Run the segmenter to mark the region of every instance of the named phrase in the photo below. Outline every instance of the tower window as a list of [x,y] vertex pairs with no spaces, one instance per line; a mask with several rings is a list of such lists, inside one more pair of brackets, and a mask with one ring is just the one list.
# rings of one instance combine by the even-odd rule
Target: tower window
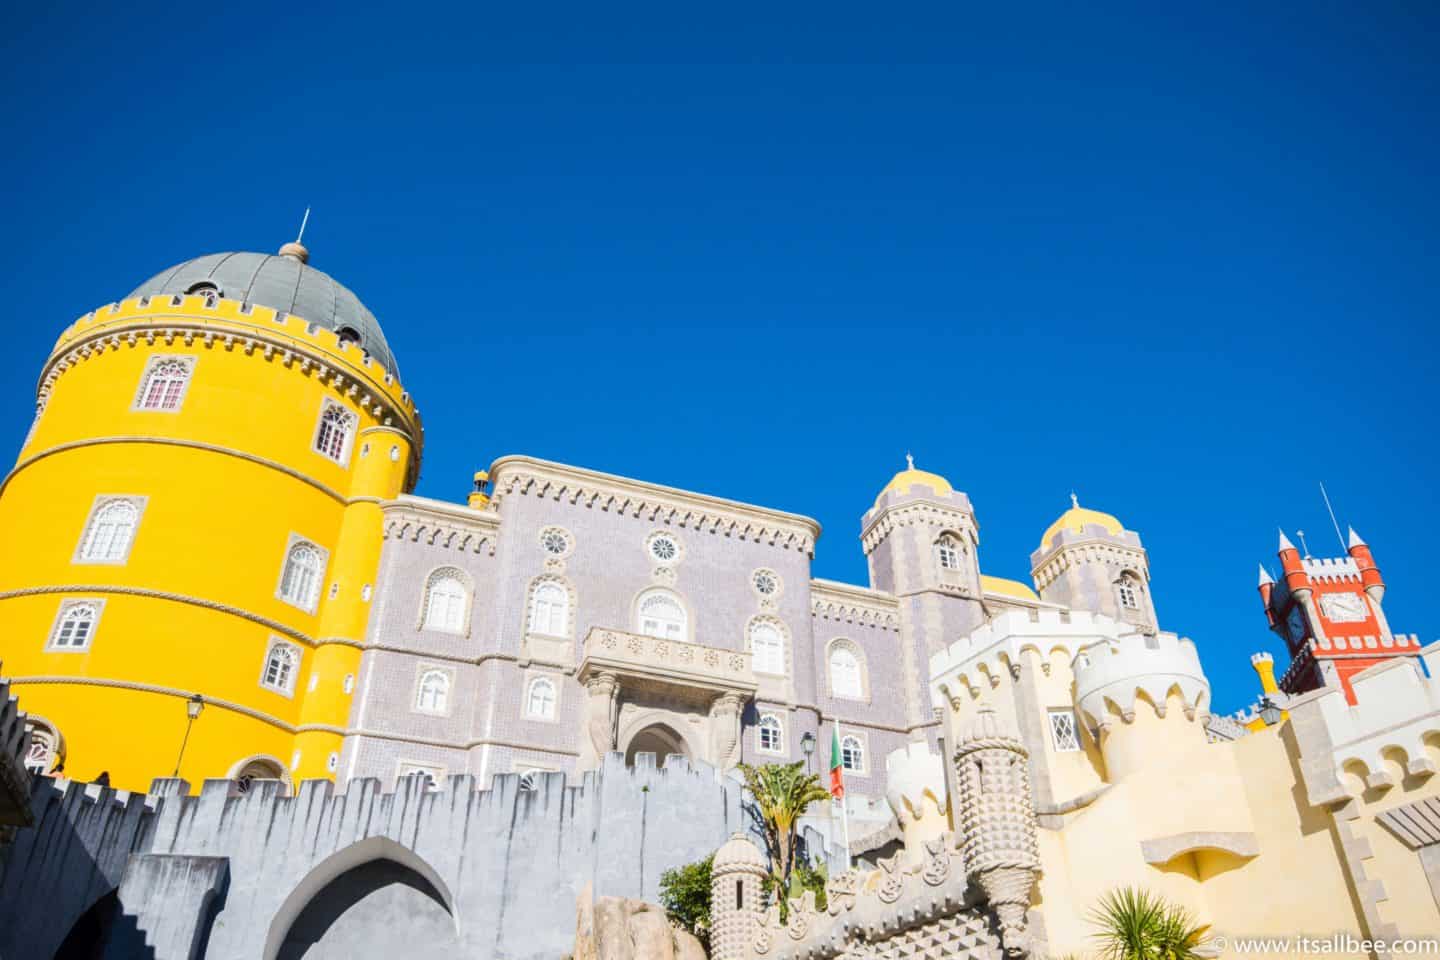
[[959,543],[954,537],[947,534],[940,537],[936,544],[936,550],[939,567],[943,570],[952,571],[957,571],[961,569],[961,551]]
[[352,343],[359,344],[361,341],[361,336],[358,330],[348,326],[342,326],[336,331],[338,339],[342,343]]
[[88,648],[100,616],[103,601],[70,601],[63,602],[51,639],[50,646],[52,650],[79,651]]
[[433,573],[428,581],[424,624],[425,628],[460,635],[465,629],[469,593],[457,570],[445,569]]
[[186,295],[199,295],[205,298],[208,306],[214,306],[216,302],[224,294],[214,282],[202,281],[191,285],[186,291]]
[[23,761],[25,768],[36,774],[43,775],[48,774],[64,760],[63,739],[55,728],[47,722],[32,716],[27,720],[26,727],[30,735],[30,742],[28,750]]
[[842,765],[844,770],[859,773],[864,773],[864,749],[860,739],[855,736],[847,736],[842,739],[841,747]]
[[134,405],[135,410],[158,411],[175,411],[179,409],[191,375],[193,364],[191,358],[177,357],[156,357],[151,360],[142,379]]
[[451,682],[449,674],[444,670],[433,669],[426,671],[421,675],[417,689],[416,710],[420,712],[442,714],[448,710],[448,700]]
[[831,692],[833,696],[852,699],[864,699],[863,673],[859,657],[848,641],[841,640],[834,643],[831,648],[828,659],[830,675]]
[[775,624],[767,621],[760,621],[751,625],[749,633],[752,656],[752,667],[757,672],[778,675],[785,674],[785,650],[784,639],[780,630]]
[[1139,598],[1139,589],[1138,584],[1132,576],[1124,574],[1117,583],[1117,593],[1120,604],[1124,609],[1136,610],[1140,609]]
[[1081,750],[1078,728],[1074,711],[1067,709],[1051,709],[1048,715],[1054,748],[1058,752],[1075,752]]
[[314,449],[344,467],[348,460],[353,434],[358,421],[357,416],[339,404],[327,399],[322,410],[318,424],[314,442]]
[[325,560],[324,554],[316,545],[297,539],[288,550],[283,568],[279,593],[281,599],[307,612],[314,612],[318,600]]
[[526,700],[526,714],[532,717],[549,720],[554,719],[556,703],[556,691],[554,683],[550,679],[541,677],[531,681]]
[[98,501],[83,537],[77,561],[84,563],[124,564],[127,558],[138,523],[141,500],[137,498],[111,498]]
[[758,727],[758,749],[762,752],[776,754],[783,754],[783,729],[780,719],[772,714],[766,714],[760,720]]
[[293,645],[280,641],[273,641],[267,654],[261,681],[261,685],[288,696],[293,694],[296,675],[298,671],[299,655],[298,651]]

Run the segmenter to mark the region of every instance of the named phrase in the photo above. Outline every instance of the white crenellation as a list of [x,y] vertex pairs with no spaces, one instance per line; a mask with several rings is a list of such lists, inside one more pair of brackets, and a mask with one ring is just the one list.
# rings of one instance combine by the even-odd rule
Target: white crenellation
[[1326,582],[1362,582],[1361,572],[1352,557],[1341,558],[1304,558],[1302,562],[1306,573],[1311,579]]
[[1167,699],[1173,689],[1179,691],[1187,719],[1209,718],[1210,686],[1201,666],[1195,645],[1190,639],[1164,632],[1154,635],[1129,633],[1082,647],[1074,661],[1076,705],[1093,730],[1097,729],[1117,715],[1127,723],[1134,719],[1136,705],[1142,695],[1152,703],[1158,716],[1165,717]]

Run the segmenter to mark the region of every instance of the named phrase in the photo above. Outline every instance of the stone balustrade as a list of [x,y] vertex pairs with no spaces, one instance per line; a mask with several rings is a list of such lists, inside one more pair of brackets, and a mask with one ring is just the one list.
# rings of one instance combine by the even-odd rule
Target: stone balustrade
[[753,693],[756,683],[749,652],[725,649],[603,628],[592,628],[584,641],[581,677],[603,671],[623,676],[642,677],[669,684],[711,689],[716,692]]

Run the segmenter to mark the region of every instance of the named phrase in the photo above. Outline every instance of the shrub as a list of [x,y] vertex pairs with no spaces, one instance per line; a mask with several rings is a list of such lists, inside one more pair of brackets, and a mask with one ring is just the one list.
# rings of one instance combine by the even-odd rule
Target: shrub
[[696,936],[709,953],[709,936],[711,917],[711,887],[713,854],[699,861],[666,871],[660,877],[660,896],[661,904],[672,922]]

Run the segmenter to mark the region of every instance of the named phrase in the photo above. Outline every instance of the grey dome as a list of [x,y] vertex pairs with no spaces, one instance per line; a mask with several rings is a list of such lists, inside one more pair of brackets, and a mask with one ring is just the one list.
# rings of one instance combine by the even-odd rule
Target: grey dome
[[398,379],[398,367],[376,319],[351,291],[329,275],[304,263],[305,248],[287,243],[284,256],[245,252],[219,253],[198,257],[159,273],[136,288],[128,297],[183,295],[198,283],[212,283],[223,297],[294,314],[313,324],[337,332],[347,327],[357,333],[359,345]]

